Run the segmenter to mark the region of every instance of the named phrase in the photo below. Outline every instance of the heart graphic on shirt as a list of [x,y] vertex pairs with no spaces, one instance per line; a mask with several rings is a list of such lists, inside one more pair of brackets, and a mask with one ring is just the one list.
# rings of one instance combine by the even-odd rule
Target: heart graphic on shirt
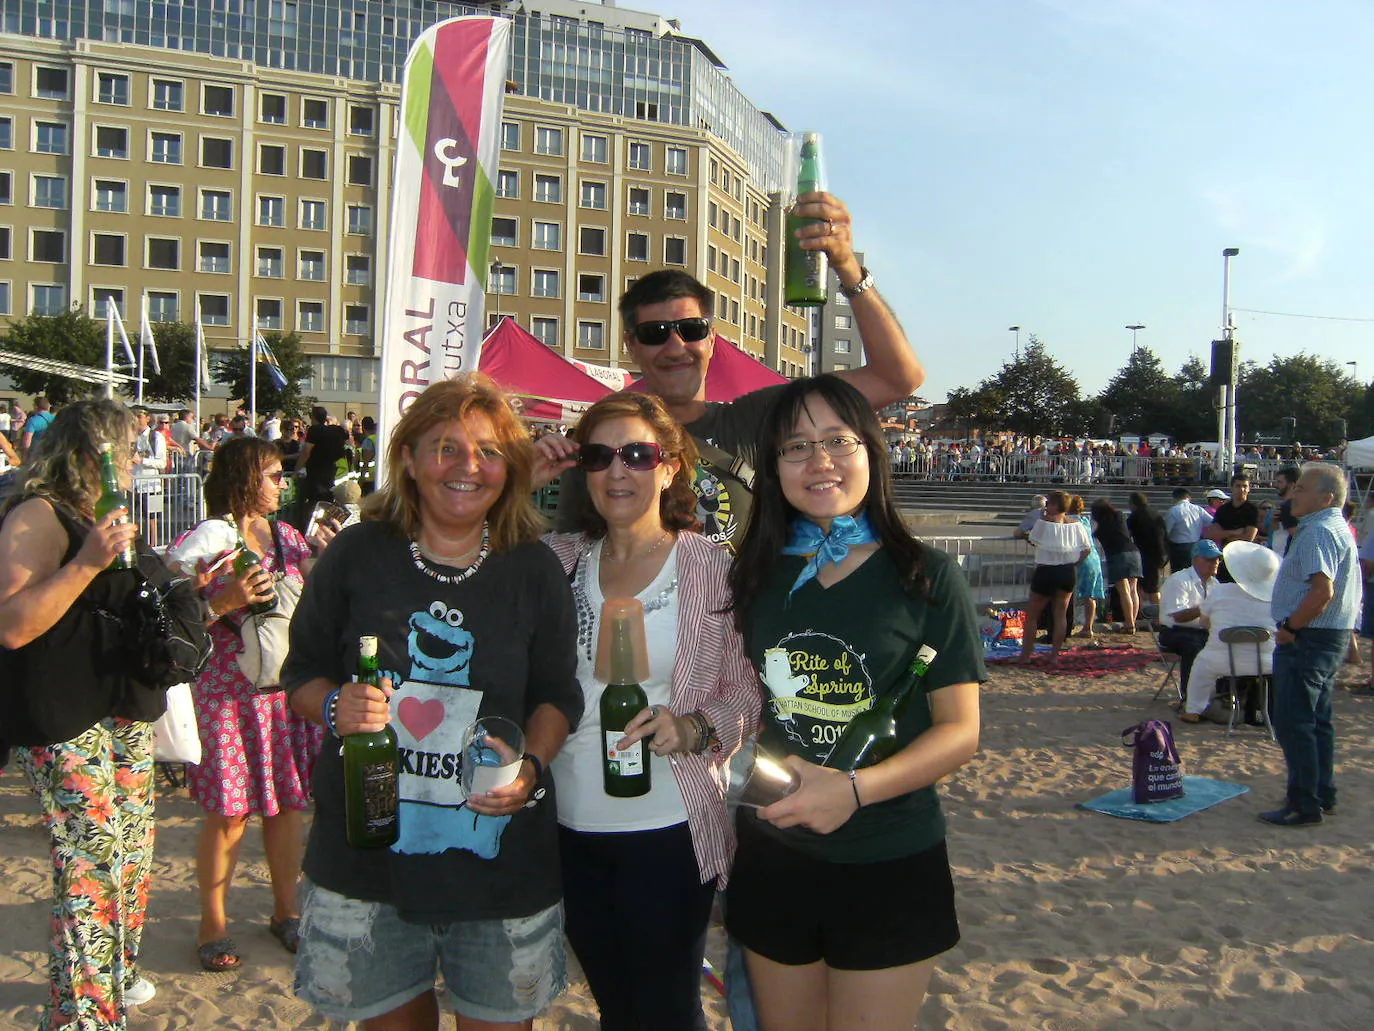
[[398,712],[400,722],[412,735],[417,742],[433,731],[443,722],[445,711],[443,702],[437,698],[423,701],[413,697],[408,697],[400,701]]

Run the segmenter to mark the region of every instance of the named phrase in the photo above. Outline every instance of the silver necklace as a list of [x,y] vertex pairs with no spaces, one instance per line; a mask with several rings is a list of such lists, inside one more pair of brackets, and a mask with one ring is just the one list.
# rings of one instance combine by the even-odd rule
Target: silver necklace
[[609,555],[603,542],[601,556],[602,560],[614,564],[620,564],[645,559],[654,553],[672,535],[664,530],[661,535],[649,549],[640,555],[636,556],[631,555],[624,558],[616,558]]
[[431,567],[425,560],[417,541],[413,540],[409,541],[409,549],[414,563],[417,569],[438,582],[451,585],[463,582],[476,573],[490,553],[489,528],[484,520],[481,541],[476,558],[470,566],[455,574],[441,573]]

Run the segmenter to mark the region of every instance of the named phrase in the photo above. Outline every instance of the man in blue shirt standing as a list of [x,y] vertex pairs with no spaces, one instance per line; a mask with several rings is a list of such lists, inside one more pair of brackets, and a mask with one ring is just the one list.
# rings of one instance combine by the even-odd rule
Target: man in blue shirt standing
[[1175,504],[1165,512],[1163,517],[1166,533],[1171,571],[1175,573],[1191,567],[1193,547],[1202,538],[1206,529],[1213,521],[1212,514],[1205,508],[1192,502],[1190,492],[1185,487],[1178,487],[1171,493]]
[[1329,463],[1307,463],[1290,493],[1291,512],[1298,520],[1274,586],[1270,612],[1277,625],[1273,672],[1275,693],[1273,727],[1285,756],[1288,778],[1284,808],[1259,814],[1261,821],[1280,826],[1307,826],[1319,824],[1336,805],[1332,703],[1334,684],[1360,611],[1362,586],[1354,540],[1342,516],[1347,486],[1342,469]]

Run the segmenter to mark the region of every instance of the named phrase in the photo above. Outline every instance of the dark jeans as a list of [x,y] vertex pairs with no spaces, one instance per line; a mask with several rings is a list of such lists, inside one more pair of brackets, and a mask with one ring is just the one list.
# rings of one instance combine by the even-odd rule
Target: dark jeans
[[1334,731],[1332,721],[1332,694],[1336,675],[1345,656],[1351,630],[1307,627],[1300,631],[1293,643],[1277,645],[1274,655],[1274,685],[1273,728],[1285,757],[1288,772],[1286,806],[1305,815],[1319,814],[1322,806],[1336,805],[1336,789],[1334,779]]
[[1169,561],[1172,573],[1191,567],[1193,543],[1179,543],[1171,541],[1168,544]]
[[619,833],[588,833],[559,828],[567,936],[581,964],[599,1008],[601,1031],[706,1031],[700,996],[707,927],[715,890],[715,881],[702,884],[688,828],[685,823],[662,829]]
[[1184,687],[1188,682],[1194,660],[1208,641],[1208,631],[1202,628],[1186,626],[1168,626],[1161,629],[1159,635],[1160,644],[1165,650],[1180,655],[1180,675],[1179,679],[1180,697],[1183,697]]

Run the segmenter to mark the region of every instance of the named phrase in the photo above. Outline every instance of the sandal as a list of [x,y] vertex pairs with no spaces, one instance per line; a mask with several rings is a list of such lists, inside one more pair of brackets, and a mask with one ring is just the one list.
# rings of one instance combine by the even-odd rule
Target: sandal
[[227,936],[197,946],[197,955],[203,969],[209,972],[224,972],[238,968],[242,962],[235,942]]
[[289,917],[281,920],[273,918],[269,920],[269,933],[277,939],[287,951],[294,954],[298,950],[300,939],[299,929],[300,917]]

